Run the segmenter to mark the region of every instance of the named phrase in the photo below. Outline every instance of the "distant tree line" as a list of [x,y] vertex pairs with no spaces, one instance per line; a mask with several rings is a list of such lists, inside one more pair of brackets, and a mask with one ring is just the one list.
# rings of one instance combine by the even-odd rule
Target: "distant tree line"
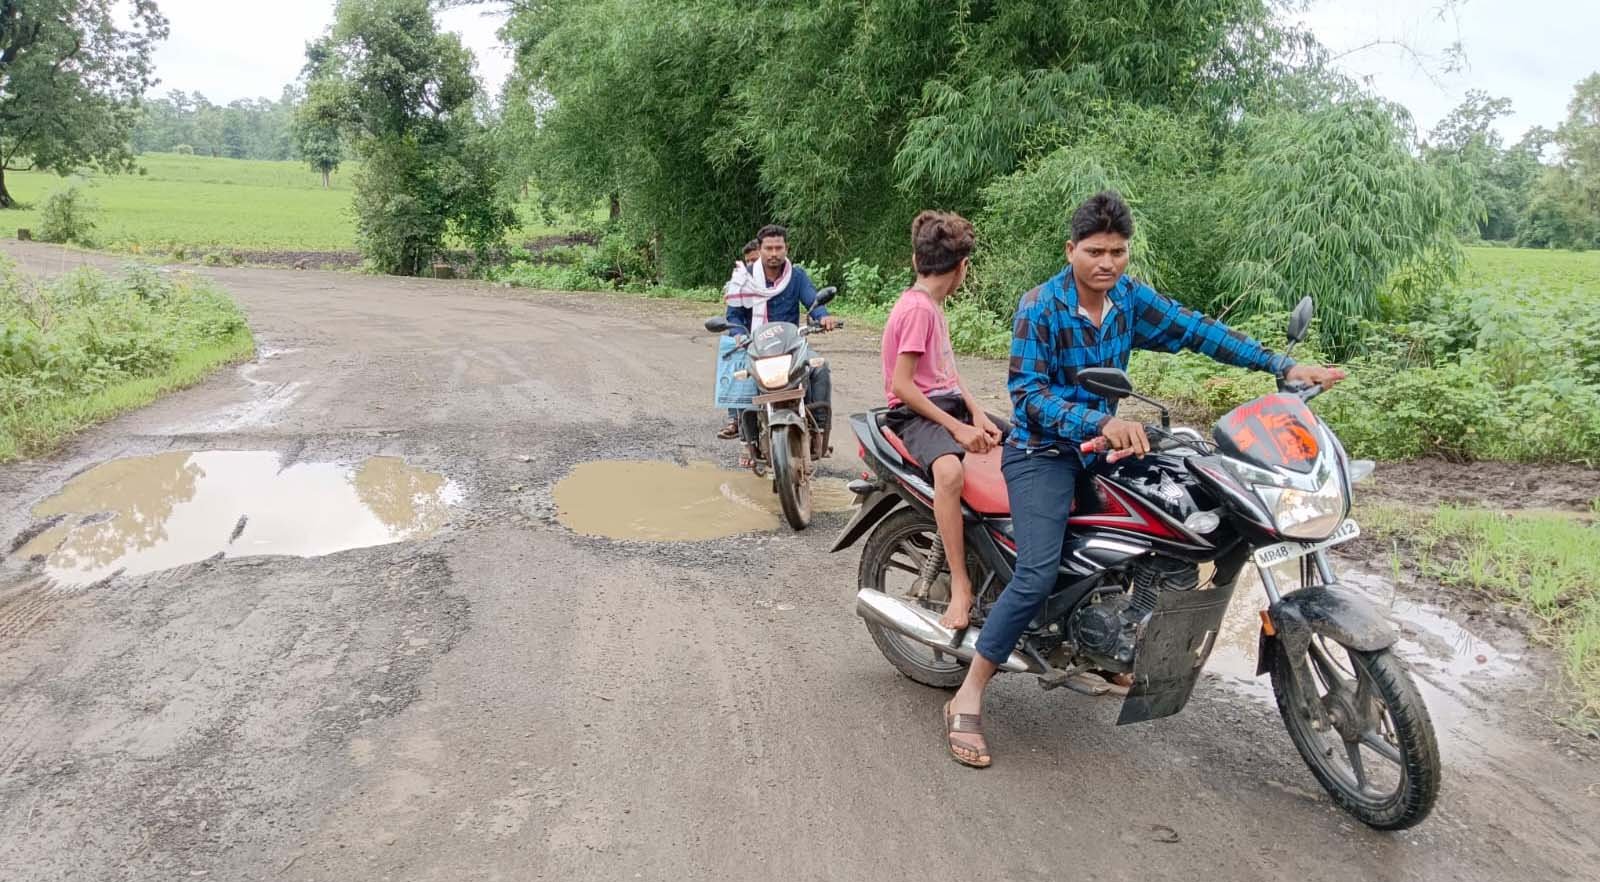
[[164,96],[145,100],[131,139],[133,152],[180,152],[206,156],[242,159],[286,160],[299,158],[292,129],[295,109],[302,97],[293,85],[285,87],[279,99],[260,98],[235,100],[225,105],[214,104],[201,93],[171,90]]
[[1511,100],[1474,91],[1428,134],[1422,152],[1430,164],[1460,176],[1472,204],[1472,218],[1463,232],[1470,239],[1509,242],[1523,247],[1600,248],[1600,72],[1579,81],[1568,106],[1568,116],[1554,130],[1536,126],[1511,145],[1493,128],[1496,121],[1512,113]]

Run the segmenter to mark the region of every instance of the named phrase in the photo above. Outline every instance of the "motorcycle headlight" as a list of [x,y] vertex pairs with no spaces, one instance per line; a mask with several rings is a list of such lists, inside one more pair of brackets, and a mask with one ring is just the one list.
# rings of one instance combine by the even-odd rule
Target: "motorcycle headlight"
[[784,355],[755,359],[753,365],[759,383],[763,388],[774,389],[781,388],[787,384],[793,362],[793,357],[790,353]]
[[1347,506],[1342,483],[1336,474],[1330,474],[1316,490],[1310,491],[1295,488],[1256,485],[1254,489],[1267,505],[1279,532],[1289,538],[1317,541],[1330,537],[1345,517]]

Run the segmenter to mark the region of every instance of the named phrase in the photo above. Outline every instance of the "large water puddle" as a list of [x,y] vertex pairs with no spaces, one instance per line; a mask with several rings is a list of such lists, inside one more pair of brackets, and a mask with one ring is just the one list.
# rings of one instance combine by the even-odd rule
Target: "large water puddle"
[[[747,471],[729,471],[707,463],[694,463],[684,467],[670,462],[614,460],[583,463],[554,487],[553,494],[559,520],[577,533],[606,538],[642,541],[700,541],[780,528],[781,509],[770,478],[760,478]],[[845,511],[855,499],[842,480],[813,478],[813,513]]]
[[297,462],[283,468],[274,452],[213,451],[168,453],[110,461],[80,475],[32,511],[37,519],[61,518],[61,522],[28,541],[16,554],[25,558],[44,556],[45,573],[62,584],[89,584],[120,571],[131,577],[199,561],[220,553],[229,557],[264,555],[319,556],[342,550],[426,538],[444,527],[462,494],[459,487],[440,475],[413,467],[394,457],[373,457],[355,464]]

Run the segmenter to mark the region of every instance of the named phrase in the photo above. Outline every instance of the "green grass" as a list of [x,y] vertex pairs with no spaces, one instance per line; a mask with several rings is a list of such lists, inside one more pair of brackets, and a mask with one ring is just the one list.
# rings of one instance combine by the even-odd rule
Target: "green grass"
[[1535,634],[1556,646],[1574,691],[1578,719],[1588,726],[1600,724],[1600,557],[1600,523],[1586,516],[1554,513],[1509,513],[1446,506],[1430,512],[1394,506],[1372,506],[1363,509],[1363,523],[1382,539],[1399,541],[1424,576],[1455,588],[1482,593],[1527,615],[1535,624]]
[[147,404],[165,392],[195,383],[216,367],[249,356],[253,351],[252,335],[238,306],[206,279],[188,273],[170,274],[135,265],[114,278],[85,267],[51,280],[36,280],[0,259],[0,462],[44,453],[75,432],[118,413]]
[[76,433],[118,415],[148,405],[163,395],[195,385],[221,366],[243,361],[255,355],[255,344],[249,329],[240,329],[226,338],[180,354],[173,363],[159,374],[120,381],[81,397],[54,400],[18,413],[0,414],[0,463],[45,454]]
[[1501,283],[1511,286],[1532,285],[1537,291],[1551,297],[1574,295],[1600,304],[1600,252],[1576,252],[1556,250],[1473,247],[1467,249],[1468,258],[1462,281],[1466,285]]
[[[333,176],[331,189],[323,190],[319,176],[302,163],[156,154],[149,154],[138,159],[147,174],[83,175],[65,179],[52,174],[7,172],[6,181],[13,196],[28,208],[0,212],[0,231],[11,237],[17,228],[39,229],[38,209],[49,194],[78,182],[97,207],[95,239],[105,249],[133,253],[167,252],[179,244],[189,253],[230,249],[273,251],[355,251],[356,230],[350,210],[355,163],[349,163]],[[524,223],[511,239],[530,239],[567,232],[568,228],[546,224],[527,202],[518,207]]]

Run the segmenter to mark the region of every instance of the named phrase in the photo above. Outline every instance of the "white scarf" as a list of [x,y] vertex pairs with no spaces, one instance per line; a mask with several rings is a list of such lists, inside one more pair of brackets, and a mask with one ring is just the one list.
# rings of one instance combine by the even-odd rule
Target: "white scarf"
[[752,310],[752,321],[749,330],[752,334],[767,322],[767,306],[770,298],[789,287],[792,274],[792,263],[786,260],[778,280],[770,285],[766,283],[764,266],[759,260],[752,264],[736,263],[731,279],[724,285],[724,297],[729,307],[748,308]]

